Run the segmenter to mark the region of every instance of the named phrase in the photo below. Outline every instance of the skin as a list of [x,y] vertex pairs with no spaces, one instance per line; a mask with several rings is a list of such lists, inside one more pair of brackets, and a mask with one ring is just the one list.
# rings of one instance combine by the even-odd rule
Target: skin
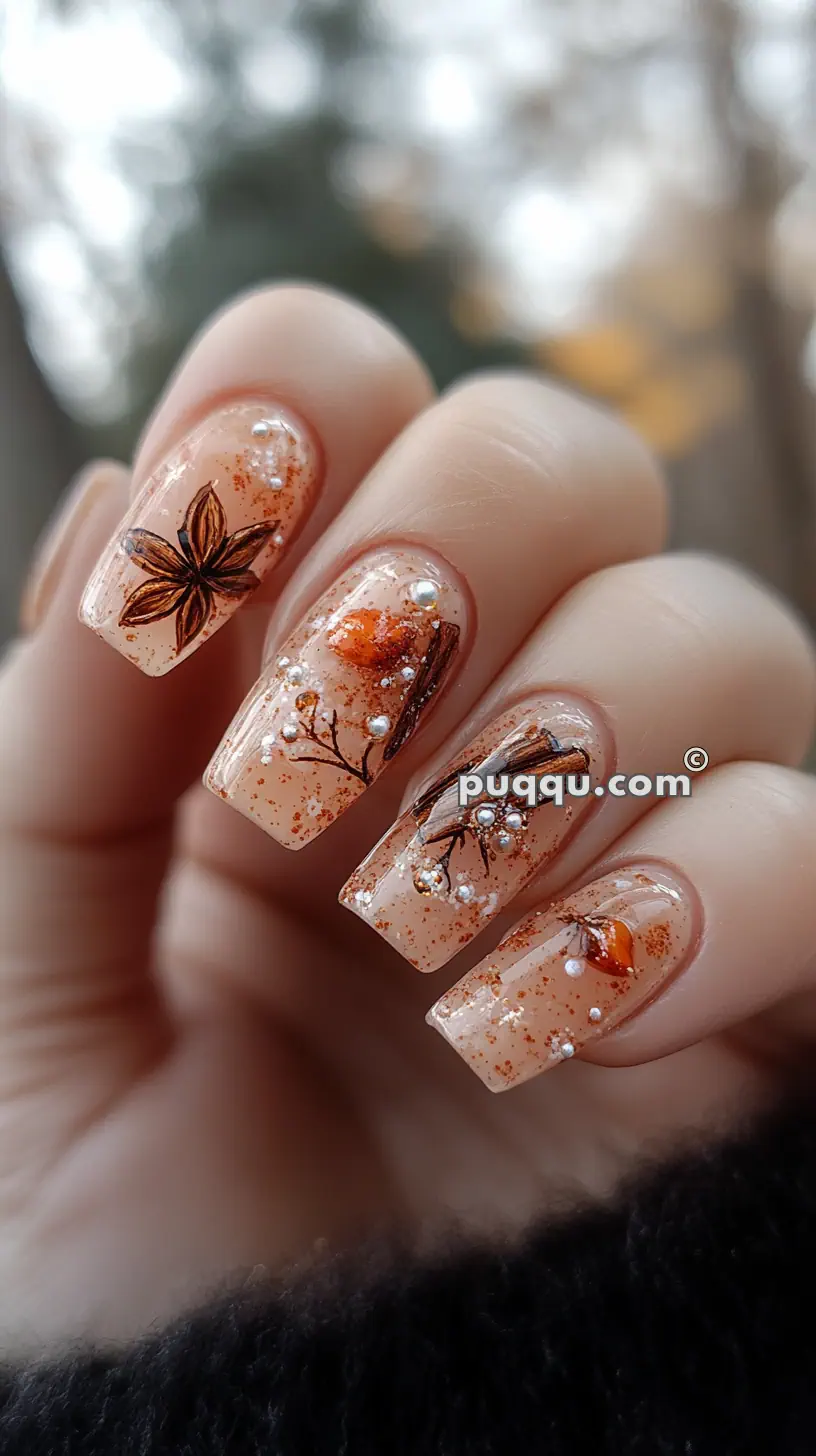
[[[0,1252],[2,1343],[8,1353],[83,1336],[99,1341],[126,1338],[262,1268],[272,1274],[311,1257],[317,1240],[337,1246],[389,1224],[428,1239],[454,1221],[472,1230],[513,1230],[549,1208],[605,1196],[643,1160],[718,1131],[778,1098],[812,1052],[815,971],[811,880],[816,846],[816,787],[796,770],[812,732],[816,683],[811,645],[790,612],[737,570],[701,558],[663,557],[664,487],[640,444],[614,420],[529,376],[477,377],[434,404],[424,368],[386,326],[349,302],[311,289],[275,288],[238,301],[195,341],[149,424],[131,472],[110,464],[92,468],[34,571],[26,602],[27,635],[10,650],[0,677]],[[699,954],[651,1006],[570,1063],[496,1099],[423,1021],[427,1008],[495,943],[501,927],[432,977],[422,977],[335,902],[340,886],[412,796],[503,705],[544,688],[592,703],[610,729],[621,769],[675,772],[685,747],[704,745],[713,764],[688,801],[606,800],[551,868],[513,902],[511,919],[627,859],[665,862],[692,884],[707,917]],[[396,764],[320,840],[291,855],[198,784],[229,717],[283,636],[355,555],[388,541],[429,542],[468,585],[479,626],[456,682]],[[315,511],[282,569],[216,637],[159,683],[144,677],[75,619],[82,589],[133,493],[183,433],[220,400],[260,394],[294,408],[321,441],[326,479]]]

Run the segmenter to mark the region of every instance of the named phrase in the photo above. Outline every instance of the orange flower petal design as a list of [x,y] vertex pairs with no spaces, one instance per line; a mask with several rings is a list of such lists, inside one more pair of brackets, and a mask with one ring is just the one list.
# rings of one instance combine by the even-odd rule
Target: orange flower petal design
[[202,586],[196,586],[190,592],[186,599],[181,602],[176,621],[176,649],[179,654],[198,636],[209,618],[212,602],[211,594]]
[[586,939],[584,953],[587,961],[598,970],[614,976],[626,975],[633,970],[634,943],[631,931],[622,920],[588,917],[581,922]]
[[339,657],[360,668],[381,671],[391,668],[410,650],[416,638],[417,629],[411,621],[380,610],[361,608],[344,617],[328,637],[328,644]]
[[149,572],[154,576],[174,579],[179,581],[188,577],[190,573],[190,566],[174,547],[159,535],[142,528],[135,528],[126,533],[122,540],[122,547],[135,565]]
[[160,620],[172,614],[178,607],[188,589],[187,582],[172,582],[165,579],[153,579],[139,585],[128,598],[118,620],[120,626],[132,626],[143,625]]
[[209,482],[197,492],[189,506],[178,534],[182,549],[190,561],[200,570],[204,570],[208,562],[223,546],[226,535],[226,517],[220,501],[213,487],[213,483]]

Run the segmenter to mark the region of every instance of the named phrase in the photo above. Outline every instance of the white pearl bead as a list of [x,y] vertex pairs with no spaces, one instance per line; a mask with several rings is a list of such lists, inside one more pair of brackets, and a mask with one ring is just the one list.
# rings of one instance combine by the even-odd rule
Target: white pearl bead
[[366,724],[368,732],[372,738],[379,739],[383,738],[389,732],[391,725],[391,720],[386,714],[372,716],[368,719]]
[[505,824],[508,830],[513,831],[520,830],[523,826],[523,816],[517,811],[510,811],[505,816]]
[[468,903],[474,899],[474,890],[472,886],[465,884],[457,886],[456,895],[457,899],[463,903]]
[[425,579],[413,582],[409,590],[411,598],[416,604],[424,609],[432,610],[436,608],[437,602],[437,585],[432,581]]
[[298,726],[292,723],[286,723],[282,730],[282,736],[286,742],[292,742],[296,740],[298,735]]
[[571,1058],[574,1054],[575,1050],[574,1045],[569,1041],[564,1041],[560,1047],[560,1054],[562,1058],[567,1059]]
[[589,1019],[593,1022],[599,1022],[601,1019],[602,1013],[599,1007],[592,1007],[589,1012]]
[[495,810],[488,806],[482,806],[476,810],[475,817],[477,824],[482,828],[488,828],[492,827],[496,819],[496,815]]
[[565,960],[564,969],[567,975],[573,978],[581,976],[584,970],[584,963],[579,959],[571,957]]

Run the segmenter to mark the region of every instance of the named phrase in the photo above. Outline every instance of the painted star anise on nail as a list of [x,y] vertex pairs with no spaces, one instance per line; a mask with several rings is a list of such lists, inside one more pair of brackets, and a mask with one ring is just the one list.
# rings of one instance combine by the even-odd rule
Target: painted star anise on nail
[[146,625],[176,614],[176,649],[179,654],[201,633],[212,613],[215,596],[237,599],[254,590],[261,583],[250,567],[269,537],[277,530],[279,521],[248,526],[228,535],[224,511],[212,481],[200,489],[190,504],[178,533],[180,551],[158,534],[137,527],[124,534],[121,545],[134,564],[148,573],[149,579],[138,586],[127,598],[118,622],[122,626]]

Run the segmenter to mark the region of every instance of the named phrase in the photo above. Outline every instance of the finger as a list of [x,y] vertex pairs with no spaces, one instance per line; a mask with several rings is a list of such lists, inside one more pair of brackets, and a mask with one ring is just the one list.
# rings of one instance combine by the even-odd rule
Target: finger
[[[89,1098],[111,1096],[111,1078],[127,1077],[153,1049],[162,1024],[150,977],[156,916],[179,797],[200,774],[224,721],[239,668],[228,631],[164,683],[153,683],[81,626],[76,611],[83,582],[127,505],[128,475],[114,468],[109,486],[57,549],[58,564],[49,568],[49,595],[36,630],[13,651],[0,674],[0,850],[3,856],[2,976],[3,1020],[2,1061],[8,1075],[40,1078],[43,1086],[62,1074],[83,1079]],[[401,341],[362,311],[339,299],[307,290],[277,290],[242,303],[197,344],[174,385],[187,429],[197,382],[199,407],[205,415],[219,387],[233,399],[249,379],[263,397],[282,396],[309,415],[327,469],[323,509],[334,508],[423,399],[427,388],[424,376]],[[295,347],[295,316],[311,342]],[[246,354],[238,361],[236,324],[246,340]],[[165,405],[160,416],[170,431],[174,410]],[[93,1054],[97,1078],[79,1052]]]
[[816,851],[816,783],[807,776],[775,765],[731,764],[712,772],[689,800],[657,807],[617,844],[607,860],[594,867],[592,878],[561,900],[522,920],[496,950],[433,1005],[428,1018],[492,1090],[504,1090],[576,1055],[607,1065],[629,1066],[658,1059],[742,1023],[773,1004],[816,984],[812,903],[812,868]]
[[213,636],[287,558],[294,565],[291,549],[301,536],[301,552],[309,546],[389,440],[429,397],[430,387],[421,366],[402,341],[370,314],[338,297],[315,289],[284,287],[253,294],[220,316],[191,349],[147,433],[134,466],[134,498],[89,580],[81,605],[82,620],[148,675],[164,675]]
[[[652,464],[635,438],[609,417],[530,378],[500,377],[475,380],[454,392],[414,422],[352,498],[292,582],[270,634],[268,666],[229,730],[208,772],[208,786],[290,848],[299,848],[317,836],[355,801],[411,739],[445,684],[457,683],[433,721],[436,742],[460,718],[547,608],[567,587],[599,567],[653,549],[661,540],[664,512],[663,490]],[[285,631],[307,607],[306,614],[286,638]]]
[[119,469],[113,461],[107,470],[104,462],[93,462],[80,472],[61,500],[52,520],[48,523],[37,545],[24,587],[20,608],[20,628],[25,633],[33,632],[43,619],[61,579],[64,562],[81,532],[96,501],[108,491]]
[[[199,774],[223,725],[237,669],[228,646],[213,644],[203,668],[191,664],[179,686],[160,690],[141,679],[74,625],[78,582],[70,574],[42,629],[18,651],[12,672],[3,679],[3,754],[10,767],[3,777],[0,819],[44,833],[83,837],[124,833],[171,813],[180,794]],[[249,297],[221,316],[191,350],[139,452],[149,474],[150,451],[167,451],[174,421],[183,437],[196,410],[206,416],[216,392],[235,399],[251,379],[263,397],[282,396],[310,418],[327,470],[322,511],[334,509],[379,454],[392,429],[399,429],[425,396],[425,377],[400,339],[364,311],[339,298],[313,290],[281,288]],[[95,540],[77,543],[87,572],[104,539],[98,535],[101,516],[95,516]],[[116,515],[107,516],[108,535],[114,529]]]
[[[706,558],[660,557],[610,568],[584,581],[555,607],[480,703],[476,715],[416,784],[405,811],[340,892],[341,903],[357,913],[421,971],[435,970],[479,934],[524,889],[529,903],[572,881],[655,802],[647,796],[664,776],[684,775],[686,750],[702,744],[712,765],[740,757],[798,764],[811,736],[816,698],[816,672],[811,642],[788,609],[737,569]],[[545,775],[584,777],[584,794],[538,803],[538,784]],[[497,797],[481,787],[509,770],[508,785],[522,772],[527,798]],[[458,773],[470,774],[468,801],[461,803]],[[683,787],[676,778],[663,788],[676,793]],[[630,783],[642,793],[622,793]]]
[[[154,906],[168,851],[168,820],[159,810],[156,775],[146,774],[139,811],[128,813],[135,795],[119,756],[119,735],[132,735],[137,760],[148,718],[141,679],[79,626],[75,606],[91,560],[127,501],[129,477],[125,468],[106,462],[87,468],[69,497],[69,519],[58,528],[35,592],[34,633],[11,651],[0,672],[0,991],[2,1015],[0,1099],[14,1104],[21,1116],[5,1129],[5,1138],[23,1138],[29,1172],[51,1157],[65,1135],[110,1097],[113,1083],[134,1076],[163,1045],[167,1032],[147,969]],[[63,1097],[43,1115],[43,1097],[65,1077],[75,1082],[77,1096]],[[104,716],[92,711],[98,693],[108,699]],[[85,1054],[91,1047],[100,1076],[93,1075]],[[176,765],[165,758],[165,772],[172,777]],[[107,784],[110,794],[98,797],[98,784]]]

